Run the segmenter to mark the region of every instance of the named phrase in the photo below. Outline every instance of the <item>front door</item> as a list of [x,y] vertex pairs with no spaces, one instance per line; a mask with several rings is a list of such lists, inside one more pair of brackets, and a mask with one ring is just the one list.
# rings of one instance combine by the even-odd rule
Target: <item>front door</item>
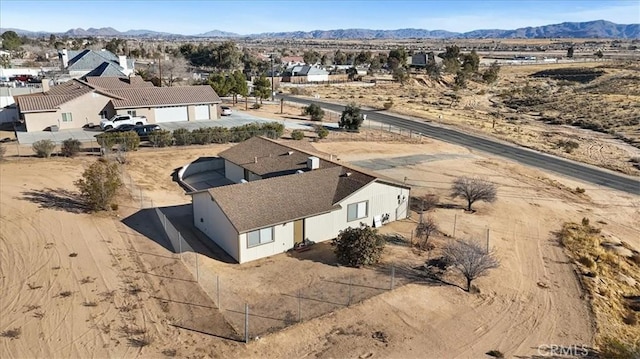
[[294,221],[294,245],[302,243],[304,238],[304,219],[302,219]]

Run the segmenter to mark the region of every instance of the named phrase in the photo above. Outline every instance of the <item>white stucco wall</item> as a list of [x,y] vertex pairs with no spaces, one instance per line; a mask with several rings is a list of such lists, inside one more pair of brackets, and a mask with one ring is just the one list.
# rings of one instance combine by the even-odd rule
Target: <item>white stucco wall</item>
[[[329,213],[305,219],[305,237],[315,242],[325,241],[333,238],[337,235],[339,231],[351,227],[357,227],[362,222],[373,227],[373,219],[377,215],[389,214],[389,221],[394,221],[401,218],[396,218],[397,209],[401,205],[405,210],[408,205],[409,191],[410,190],[381,183],[373,182],[339,203],[342,208]],[[348,222],[348,205],[368,200],[368,208],[366,217]],[[398,196],[400,196],[401,204],[398,203]],[[401,201],[404,196],[405,200]]]
[[225,172],[225,177],[230,180],[236,183],[240,183],[241,180],[244,179],[244,169],[241,167],[233,163],[226,160],[225,161],[225,166],[224,164]]
[[240,258],[239,262],[242,263],[261,258],[285,252],[293,247],[294,243],[294,229],[293,222],[276,225],[274,227],[274,241],[270,243],[260,245],[249,248],[247,240],[247,234],[245,233],[240,234]]
[[323,74],[325,75],[308,75],[307,77],[307,81],[310,82],[325,82],[329,81],[329,75],[327,74]]
[[208,192],[200,192],[192,195],[194,222],[195,227],[199,229],[231,256],[235,259],[240,262],[238,237],[238,233],[218,206],[213,200]]
[[[91,92],[60,105],[57,111],[33,113],[23,113],[25,119],[27,132],[38,131],[42,131],[46,128],[52,125],[58,125],[60,129],[80,128],[89,123],[98,124],[100,121],[100,113],[103,109],[108,112],[108,116],[112,115],[114,111],[110,102],[111,98],[95,92]],[[68,113],[72,113],[72,122],[62,122],[62,113]]]

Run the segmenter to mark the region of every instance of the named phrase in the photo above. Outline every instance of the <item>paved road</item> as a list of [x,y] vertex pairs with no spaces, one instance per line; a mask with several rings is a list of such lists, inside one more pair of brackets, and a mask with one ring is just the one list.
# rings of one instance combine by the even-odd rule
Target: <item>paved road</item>
[[[637,195],[640,194],[640,180],[636,178],[619,174],[592,166],[564,159],[483,137],[465,133],[452,129],[407,119],[374,111],[363,111],[367,115],[366,119],[421,133],[425,136],[503,157],[527,165],[554,172],[580,180]],[[288,96],[282,96],[287,101],[305,104],[316,103],[322,107],[331,110],[341,112],[344,106],[310,99],[306,99]]]

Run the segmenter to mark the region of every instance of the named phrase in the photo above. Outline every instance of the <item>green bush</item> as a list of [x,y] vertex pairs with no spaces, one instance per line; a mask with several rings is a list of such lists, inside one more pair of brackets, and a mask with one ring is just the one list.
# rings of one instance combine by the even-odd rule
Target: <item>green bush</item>
[[334,251],[339,262],[345,265],[356,267],[378,263],[384,249],[385,241],[383,237],[379,235],[376,229],[361,223],[359,228],[348,228],[339,232],[339,236],[332,241],[335,246]]
[[329,133],[329,130],[323,126],[316,126],[316,128],[315,130],[317,135],[319,139],[323,139],[327,137]]
[[230,130],[224,127],[213,127],[209,129],[210,131],[211,139],[211,143],[228,143],[230,138]]
[[112,149],[115,144],[117,143],[118,139],[117,133],[103,133],[96,136],[95,137],[98,143],[105,153],[109,153]]
[[37,157],[44,158],[49,158],[53,152],[56,146],[54,142],[50,140],[40,140],[33,143],[32,147]]
[[119,176],[119,171],[117,163],[105,160],[106,159],[100,159],[87,168],[82,174],[82,178],[74,183],[78,188],[87,206],[91,209],[96,211],[109,209],[112,201],[115,197],[117,190],[121,187],[122,183]]
[[316,121],[321,121],[324,117],[325,113],[323,109],[318,105],[314,103],[311,104],[303,108],[302,114],[306,116],[310,116],[311,120]]
[[192,138],[192,143],[195,144],[199,144],[201,145],[206,144],[210,144],[212,141],[212,133],[211,128],[197,128],[199,129],[195,129],[191,132]]
[[191,132],[188,130],[184,128],[179,128],[173,131],[173,137],[176,145],[178,146],[182,146],[191,144],[192,139]]
[[161,130],[157,130],[159,131],[154,131],[149,134],[149,140],[153,145],[155,147],[166,147],[171,145],[173,141],[173,137],[171,131]]
[[261,108],[261,104],[257,103],[255,103],[250,107],[253,109],[259,109]]
[[131,131],[127,132],[116,133],[117,142],[120,150],[126,152],[130,151],[134,151],[138,149],[140,144],[140,138],[136,132]]
[[62,155],[68,157],[74,157],[80,152],[81,148],[81,143],[79,140],[70,138],[68,139],[63,141],[62,145],[61,150]]
[[293,130],[291,134],[291,138],[294,140],[302,140],[304,137],[304,133],[300,130]]

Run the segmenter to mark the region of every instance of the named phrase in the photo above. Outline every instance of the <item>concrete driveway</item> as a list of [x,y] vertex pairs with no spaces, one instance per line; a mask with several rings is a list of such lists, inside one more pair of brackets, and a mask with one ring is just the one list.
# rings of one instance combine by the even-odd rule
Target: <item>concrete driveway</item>
[[[303,121],[270,119],[258,117],[239,111],[235,111],[229,116],[225,116],[215,120],[203,120],[183,122],[170,122],[157,124],[162,128],[166,130],[171,131],[181,128],[192,130],[199,128],[220,126],[228,128],[253,123],[260,123],[279,122],[284,124],[285,128],[293,130],[296,129],[307,130],[311,129],[312,125]],[[23,145],[30,145],[39,140],[50,140],[58,144],[69,138],[76,139],[82,142],[91,142],[96,141],[94,136],[103,132],[98,129],[66,129],[55,132],[44,131],[34,132],[16,132],[18,142]]]

